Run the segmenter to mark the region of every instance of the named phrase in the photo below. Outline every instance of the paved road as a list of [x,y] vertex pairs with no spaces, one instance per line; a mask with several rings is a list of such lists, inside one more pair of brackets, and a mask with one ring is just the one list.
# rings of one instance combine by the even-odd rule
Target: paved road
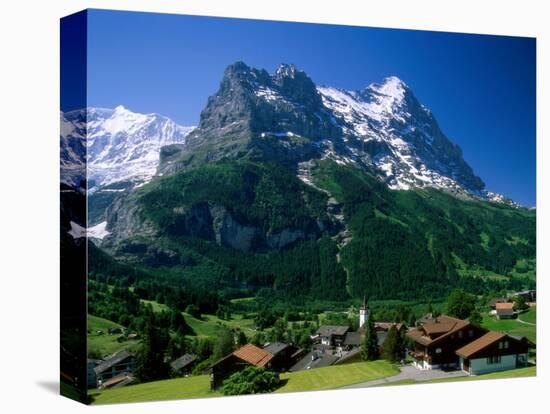
[[400,367],[400,373],[393,376],[371,381],[351,385],[343,388],[362,388],[409,379],[421,382],[422,381],[447,378],[454,378],[469,375],[462,371],[444,371],[436,369],[432,370],[420,370],[410,365],[406,366]]

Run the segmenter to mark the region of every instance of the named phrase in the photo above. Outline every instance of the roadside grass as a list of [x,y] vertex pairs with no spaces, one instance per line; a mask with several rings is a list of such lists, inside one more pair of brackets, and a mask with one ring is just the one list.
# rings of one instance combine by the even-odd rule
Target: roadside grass
[[[399,372],[397,368],[385,361],[373,361],[327,367],[291,373],[281,374],[284,385],[275,392],[295,392],[332,389],[393,375]],[[210,375],[201,375],[191,377],[165,380],[100,391],[95,389],[89,393],[91,404],[104,404],[192,398],[206,398],[223,395],[221,393],[210,390]]]
[[411,379],[407,379],[375,385],[371,387],[381,387],[397,385],[425,384],[451,382],[466,381],[472,381],[496,379],[506,379],[530,377],[536,376],[536,366],[530,366],[532,367],[521,368],[473,376],[466,376],[453,378],[431,379],[433,380],[418,381]]
[[518,319],[519,319],[525,322],[535,324],[536,322],[536,307],[533,307],[526,312],[519,315],[518,314]]
[[[121,325],[109,320],[91,315],[88,315],[88,329],[90,333],[87,335],[88,349],[98,353],[102,356],[110,355],[120,350],[125,349],[133,350],[137,348],[139,341],[133,340],[120,342],[116,339],[123,335],[118,334],[112,335],[108,334],[108,328],[121,327]],[[103,334],[98,334],[97,331],[103,331]]]
[[[500,320],[493,316],[487,314],[483,314],[482,326],[488,329],[498,331],[504,332],[508,333],[512,335],[523,336],[527,337],[531,341],[536,343],[536,326],[523,324],[514,319],[510,319]],[[525,314],[520,316],[527,315]]]
[[286,382],[283,386],[276,391],[276,393],[321,390],[334,389],[354,384],[373,380],[397,374],[399,371],[397,367],[383,360],[368,362],[360,362],[356,363],[332,366],[290,373],[281,374],[281,379]]
[[210,390],[210,378],[207,374],[185,378],[181,378],[158,381],[105,390],[102,391],[96,390],[89,392],[90,399],[92,404],[107,404],[131,402],[141,402],[161,400],[183,399],[190,398],[206,398],[215,396],[219,396],[222,394]]

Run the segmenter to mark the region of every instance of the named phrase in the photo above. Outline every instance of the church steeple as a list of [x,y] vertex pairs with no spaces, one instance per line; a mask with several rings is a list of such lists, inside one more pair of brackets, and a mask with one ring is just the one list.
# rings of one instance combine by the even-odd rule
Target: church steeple
[[367,299],[365,294],[364,297],[363,303],[360,308],[359,315],[359,328],[362,328],[365,324],[368,319],[370,311]]

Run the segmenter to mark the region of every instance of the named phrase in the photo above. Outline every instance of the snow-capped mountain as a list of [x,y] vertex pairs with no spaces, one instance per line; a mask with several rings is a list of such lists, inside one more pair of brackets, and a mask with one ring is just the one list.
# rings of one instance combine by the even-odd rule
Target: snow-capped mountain
[[184,143],[187,135],[194,127],[184,127],[161,115],[135,113],[119,105],[116,109],[88,108],[85,115],[83,109],[62,114],[61,131],[62,164],[68,181],[74,184],[80,177],[76,178],[74,174],[69,174],[70,170],[84,164],[84,155],[87,159],[87,169],[88,189],[93,191],[99,188],[122,182],[140,185],[152,179],[156,171],[159,161],[160,147],[171,144]]
[[331,158],[342,164],[353,164],[376,175],[392,189],[405,190],[414,188],[433,187],[464,197],[478,197],[492,201],[505,202],[505,198],[486,192],[485,185],[463,158],[462,150],[443,134],[433,113],[419,102],[405,82],[394,76],[360,90],[352,91],[317,85],[304,72],[289,64],[281,64],[272,75],[264,70],[252,68],[240,61],[226,68],[218,92],[210,97],[201,115],[199,126],[189,135],[186,145],[173,146],[161,158],[160,170],[167,174],[202,163],[224,158],[248,157],[265,159],[296,167],[301,177],[308,176],[307,167],[312,159]]
[[[378,176],[393,189],[405,189],[423,187],[435,187],[455,192],[463,190],[475,195],[482,195],[485,185],[464,160],[459,146],[453,143],[444,135],[431,111],[420,104],[406,84],[396,76],[385,78],[380,84],[372,84],[363,90],[355,91],[340,90],[332,87],[317,87],[322,96],[324,105],[338,117],[346,141],[350,141],[354,156],[375,167]],[[369,151],[363,151],[362,147],[368,147]]]
[[89,191],[118,191],[116,187],[104,188],[117,183],[128,183],[138,186],[152,179],[156,173],[167,174],[199,164],[225,158],[251,157],[276,161],[297,169],[299,177],[308,182],[310,161],[329,157],[341,164],[353,164],[375,175],[393,189],[406,190],[414,188],[433,187],[465,197],[478,197],[491,201],[512,204],[511,200],[486,190],[485,185],[463,158],[461,149],[445,136],[432,112],[419,102],[405,82],[394,76],[355,91],[317,85],[303,72],[293,65],[283,64],[271,76],[267,71],[251,68],[240,61],[226,68],[218,93],[209,98],[197,128],[183,127],[160,115],[134,113],[121,106],[114,109],[88,108],[86,118],[82,110],[62,114],[62,169],[66,181],[74,184],[82,180],[83,157],[86,152]]

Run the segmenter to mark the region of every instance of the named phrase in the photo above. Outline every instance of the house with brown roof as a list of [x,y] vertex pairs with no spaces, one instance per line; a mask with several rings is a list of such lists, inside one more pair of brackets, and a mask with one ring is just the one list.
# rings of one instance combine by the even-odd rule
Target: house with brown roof
[[455,351],[485,334],[487,330],[473,325],[466,321],[444,315],[427,319],[423,321],[421,325],[405,333],[414,342],[414,348],[410,353],[414,360],[413,365],[420,369],[427,369],[450,367],[458,367],[459,363],[459,358]]
[[497,303],[495,306],[495,314],[498,319],[512,319],[515,315],[513,307],[513,303]]
[[462,370],[474,375],[517,368],[526,366],[528,362],[528,353],[529,343],[527,339],[523,337],[515,337],[502,333],[493,331],[489,331],[477,339],[458,349],[456,353],[459,357],[459,365]]
[[239,371],[249,366],[257,366],[255,367],[270,369],[272,360],[274,356],[273,354],[252,344],[247,344],[237,350],[214,363],[210,368],[211,374],[211,388],[214,389],[218,388],[223,382],[223,381],[234,373]]

